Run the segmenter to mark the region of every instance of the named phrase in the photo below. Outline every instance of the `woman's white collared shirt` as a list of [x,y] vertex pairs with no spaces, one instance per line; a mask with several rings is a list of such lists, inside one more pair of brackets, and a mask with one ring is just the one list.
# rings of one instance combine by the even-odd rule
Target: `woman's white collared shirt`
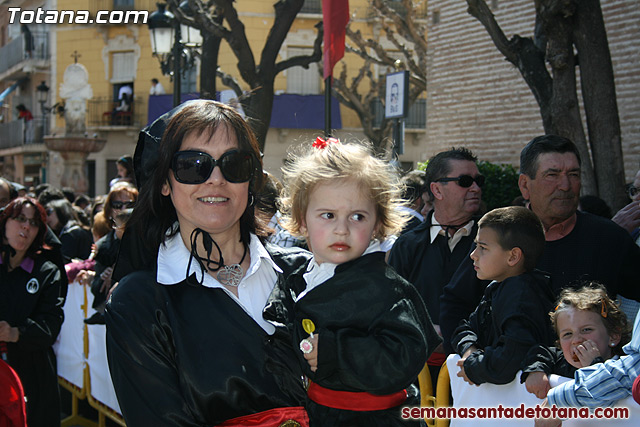
[[[226,292],[230,298],[240,305],[250,317],[268,333],[273,335],[275,327],[263,319],[262,313],[268,298],[276,282],[278,273],[282,273],[281,269],[276,265],[256,235],[252,234],[249,246],[250,265],[238,287],[238,298],[227,289],[210,274],[204,272],[203,286],[211,288],[219,288]],[[172,237],[166,240],[164,244],[160,246],[157,262],[157,282],[164,285],[174,285],[183,281],[187,278],[186,270],[190,256],[190,251],[186,248],[179,232]],[[189,274],[195,274],[199,280],[203,277],[203,273],[198,263],[194,260],[191,264]]]

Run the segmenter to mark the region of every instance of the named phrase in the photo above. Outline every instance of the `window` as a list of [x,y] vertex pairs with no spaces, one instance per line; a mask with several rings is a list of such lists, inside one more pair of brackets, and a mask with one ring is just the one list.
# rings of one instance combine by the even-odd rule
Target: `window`
[[134,8],[134,0],[113,0],[113,9],[116,10],[133,10]]
[[[308,95],[311,94],[315,95],[321,93],[321,81],[318,69],[318,63],[312,63],[307,70],[300,66],[287,69],[287,93],[294,94]],[[288,47],[287,52],[288,58],[301,55],[309,55],[313,52],[312,48],[292,47]]]
[[123,83],[135,80],[135,74],[136,60],[134,52],[118,52],[112,54],[112,68],[111,83]]
[[435,25],[439,23],[440,21],[440,11],[438,10],[434,10],[432,14],[432,24]]

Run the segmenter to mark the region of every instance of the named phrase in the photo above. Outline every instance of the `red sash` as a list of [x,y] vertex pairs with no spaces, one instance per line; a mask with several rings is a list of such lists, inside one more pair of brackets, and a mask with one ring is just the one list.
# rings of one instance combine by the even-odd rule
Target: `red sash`
[[433,366],[442,366],[446,360],[446,359],[448,355],[444,353],[437,352],[433,352],[427,361],[428,365]]
[[239,417],[228,420],[217,426],[220,427],[250,427],[254,426],[273,427],[309,427],[309,419],[305,409],[302,407],[282,407],[244,416]]
[[407,392],[404,390],[388,395],[376,395],[366,392],[356,392],[338,391],[325,388],[315,383],[310,382],[307,392],[310,399],[321,405],[337,409],[356,411],[373,411],[389,409],[403,404],[407,398]]

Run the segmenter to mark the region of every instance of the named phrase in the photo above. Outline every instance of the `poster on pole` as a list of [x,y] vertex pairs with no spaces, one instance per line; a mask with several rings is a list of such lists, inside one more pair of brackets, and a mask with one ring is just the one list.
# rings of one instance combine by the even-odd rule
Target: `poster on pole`
[[394,118],[405,118],[408,114],[408,100],[409,96],[408,92],[409,88],[409,71],[401,71],[392,73],[386,75],[386,88],[385,111],[385,118],[389,119]]

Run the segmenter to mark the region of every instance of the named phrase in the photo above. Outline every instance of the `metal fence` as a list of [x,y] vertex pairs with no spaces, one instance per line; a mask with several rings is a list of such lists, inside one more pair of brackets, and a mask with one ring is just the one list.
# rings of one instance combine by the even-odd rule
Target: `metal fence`
[[322,1],[320,0],[305,0],[305,1],[300,12],[301,13],[306,13],[321,14],[322,12]]
[[42,117],[35,117],[34,119],[27,122],[23,120],[16,120],[6,123],[0,124],[0,149],[12,148],[30,144],[36,144],[43,143],[43,122]]
[[[414,11],[414,18],[419,19],[427,19],[427,2],[426,0],[419,3],[415,1],[413,3]],[[402,17],[406,17],[408,14],[407,10],[400,0],[392,0],[386,2],[387,6],[392,9]],[[368,9],[368,18],[370,19],[376,17],[376,12],[374,7],[371,5]]]
[[31,50],[27,51],[24,35],[12,40],[0,49],[0,73],[2,73],[19,63],[31,59],[44,60],[49,59],[49,37],[48,33],[36,32],[31,34]]
[[121,104],[117,101],[115,101],[111,98],[93,98],[88,101],[88,110],[87,112],[88,126],[96,127],[111,126],[139,126],[144,122],[141,116],[142,112],[142,104],[141,100],[136,98],[132,103],[129,111],[116,111],[116,108]]
[[[417,99],[414,104],[409,107],[409,115],[404,119],[405,123],[405,128],[410,129],[426,129],[426,99]],[[385,115],[385,110],[381,100],[377,99],[371,103],[371,108],[375,115],[374,123],[374,127],[380,127]]]

